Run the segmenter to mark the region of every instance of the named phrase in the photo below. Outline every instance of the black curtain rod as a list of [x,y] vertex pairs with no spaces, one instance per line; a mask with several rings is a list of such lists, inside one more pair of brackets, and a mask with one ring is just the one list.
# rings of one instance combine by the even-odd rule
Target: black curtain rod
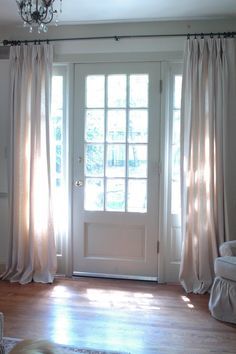
[[197,33],[175,34],[161,34],[133,35],[125,35],[103,36],[92,37],[58,38],[51,39],[23,40],[3,40],[2,42],[4,46],[24,44],[33,43],[37,44],[38,43],[42,43],[47,42],[45,43],[53,42],[66,41],[99,40],[113,40],[118,41],[122,39],[135,39],[150,38],[154,38],[187,37],[188,40],[191,37],[195,37],[195,38],[199,37],[204,38],[205,36],[216,37],[214,36],[222,37],[226,38],[231,37],[233,38],[236,34],[235,30],[232,32],[223,32],[211,33],[213,32],[207,33]]

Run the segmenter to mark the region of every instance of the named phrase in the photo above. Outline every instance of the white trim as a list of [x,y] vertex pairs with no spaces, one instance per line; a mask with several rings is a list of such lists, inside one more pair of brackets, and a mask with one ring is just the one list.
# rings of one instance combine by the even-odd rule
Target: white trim
[[169,125],[169,119],[166,119],[169,117],[168,106],[169,108],[168,100],[169,96],[168,94],[169,90],[168,69],[168,63],[162,61],[161,66],[161,77],[163,84],[162,84],[161,111],[161,136],[160,149],[161,161],[162,169],[160,177],[160,185],[159,208],[160,211],[159,216],[160,221],[159,224],[159,239],[160,243],[159,247],[158,268],[158,276],[160,284],[166,282],[166,276],[165,261],[167,249],[166,239],[167,237],[167,206],[168,184],[167,180],[168,172],[168,156],[169,152],[168,147]]
[[75,65],[73,64],[68,64],[68,71],[67,94],[67,118],[68,116],[67,123],[67,160],[68,176],[67,174],[68,180],[68,234],[66,248],[66,257],[65,272],[66,276],[72,276],[73,270],[72,247],[73,243],[72,242],[72,236],[73,214],[73,201],[72,197],[73,175],[73,159],[72,157],[74,154],[73,148],[74,144],[73,139],[74,133],[73,135],[74,123],[74,87]]
[[70,243],[69,240],[70,224],[70,220],[69,195],[70,197],[69,188],[70,190],[69,181],[69,170],[68,166],[69,162],[69,150],[68,146],[69,142],[69,138],[68,134],[69,128],[69,96],[68,92],[69,84],[69,65],[60,63],[61,64],[53,64],[53,75],[59,75],[63,77],[63,145],[64,148],[62,157],[64,170],[63,171],[65,190],[67,208],[67,227],[64,235],[63,236],[61,248],[61,254],[57,256],[58,270],[57,270],[59,274],[67,274],[67,263],[70,258],[68,255],[68,248]]
[[[161,145],[162,167],[160,195],[160,226],[159,230],[160,240],[160,246],[158,270],[159,283],[168,282],[178,282],[178,272],[179,262],[170,262],[171,254],[170,256],[171,248],[170,250],[171,240],[171,203],[171,154],[170,156],[171,148],[172,125],[173,91],[173,80],[174,74],[181,74],[181,69],[182,61],[168,61],[166,62],[162,62],[161,67],[161,77],[163,81],[163,85],[161,115],[161,139],[162,137]],[[173,271],[173,266],[175,269],[175,276],[171,275],[171,267]]]
[[145,52],[129,53],[92,53],[84,54],[86,53],[74,54],[54,54],[54,62],[57,63],[63,63],[61,62],[70,63],[86,64],[93,63],[113,63],[117,62],[121,63],[138,62],[150,62],[171,61],[175,61],[182,60],[183,56],[183,51],[170,51],[166,52]]

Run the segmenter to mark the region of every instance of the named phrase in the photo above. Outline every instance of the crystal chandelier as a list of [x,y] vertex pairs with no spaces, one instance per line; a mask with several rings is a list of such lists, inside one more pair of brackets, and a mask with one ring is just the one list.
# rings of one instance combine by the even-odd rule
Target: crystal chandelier
[[48,25],[54,18],[56,26],[58,23],[58,13],[62,11],[62,0],[60,0],[60,4],[59,9],[55,8],[54,4],[55,0],[16,0],[17,6],[18,4],[19,13],[21,17],[24,22],[24,27],[29,27],[29,32],[32,32],[35,25],[38,29],[38,33],[43,32],[47,32],[48,28],[47,24]]

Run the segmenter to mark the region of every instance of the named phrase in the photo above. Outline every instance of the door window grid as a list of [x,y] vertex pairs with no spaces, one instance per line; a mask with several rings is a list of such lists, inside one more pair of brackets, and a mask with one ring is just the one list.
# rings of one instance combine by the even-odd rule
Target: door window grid
[[[103,210],[110,211],[147,212],[147,161],[148,143],[147,139],[148,133],[148,75],[138,75],[100,75],[88,76],[86,82],[85,137],[85,210]],[[109,91],[111,83],[115,84],[113,88]],[[91,98],[95,95],[95,103]],[[97,85],[98,94],[96,95],[96,86]],[[134,85],[138,87],[136,91]]]

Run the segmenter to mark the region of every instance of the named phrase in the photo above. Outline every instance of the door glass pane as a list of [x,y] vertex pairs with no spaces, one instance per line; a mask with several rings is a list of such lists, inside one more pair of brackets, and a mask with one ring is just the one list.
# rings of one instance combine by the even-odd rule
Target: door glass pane
[[117,108],[126,106],[126,75],[109,75],[108,78],[108,107],[113,108],[111,107]]
[[180,109],[181,105],[181,98],[182,82],[182,76],[180,75],[175,75],[174,82],[174,109]]
[[143,213],[147,211],[147,181],[145,180],[129,179],[128,182],[128,202],[127,211],[130,212],[139,212]]
[[104,148],[103,144],[86,144],[85,147],[85,175],[90,177],[95,176],[103,177],[104,175]]
[[129,177],[146,178],[147,176],[147,146],[145,145],[137,145],[131,144],[133,145],[129,145],[129,155],[128,166],[129,170],[128,171]]
[[148,106],[148,75],[130,75],[130,107],[143,107],[143,108]]
[[107,117],[107,141],[110,142],[125,142],[126,136],[126,111],[122,109],[123,110],[108,110]]
[[52,165],[53,183],[55,187],[61,187],[62,183],[62,167],[63,159],[62,161],[63,141],[63,105],[64,101],[63,94],[63,76],[53,75],[52,80],[52,95],[51,110],[50,125],[52,133],[51,142],[51,151]]
[[172,144],[175,145],[180,143],[180,110],[175,109],[173,112],[173,120],[172,137]]
[[107,179],[106,190],[106,210],[109,211],[125,211],[125,180],[123,179]]
[[171,152],[172,164],[171,177],[171,213],[174,214],[180,215],[181,206],[180,189],[180,115],[181,99],[181,95],[182,75],[174,75],[174,90],[173,97],[174,105],[173,103],[172,128],[172,147]]
[[89,210],[100,211],[104,209],[104,180],[101,178],[86,178],[85,183],[85,187],[84,204],[85,210]]
[[126,153],[125,144],[111,144],[107,145],[107,151],[106,172],[106,176],[109,177],[125,177],[126,157]]
[[104,110],[100,109],[100,110],[95,109],[91,110],[91,109],[86,111],[85,124],[85,141],[90,142],[103,142],[104,140]]
[[148,138],[148,114],[147,110],[130,110],[129,113],[128,135],[128,141],[131,142],[139,142],[146,143]]
[[86,82],[86,106],[89,108],[102,108],[104,107],[105,89],[105,76],[103,75],[91,75],[93,76],[88,76]]

